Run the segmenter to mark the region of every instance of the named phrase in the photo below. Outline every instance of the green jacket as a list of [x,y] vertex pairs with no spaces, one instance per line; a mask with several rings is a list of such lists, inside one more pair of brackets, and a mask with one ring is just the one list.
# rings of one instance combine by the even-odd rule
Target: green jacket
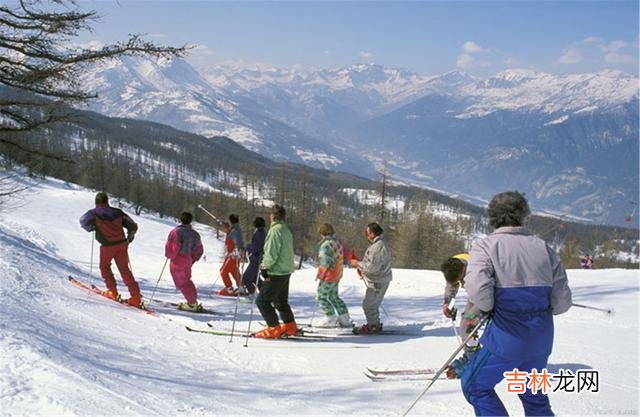
[[291,232],[285,223],[281,221],[276,221],[271,226],[267,234],[264,249],[260,270],[268,270],[269,275],[288,275],[294,272],[294,261],[293,238]]

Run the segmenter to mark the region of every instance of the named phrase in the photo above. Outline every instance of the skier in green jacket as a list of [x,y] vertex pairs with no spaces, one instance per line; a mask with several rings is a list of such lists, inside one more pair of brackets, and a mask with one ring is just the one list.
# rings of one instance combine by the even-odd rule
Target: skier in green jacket
[[[285,208],[277,204],[272,207],[270,214],[271,226],[267,234],[262,261],[260,266],[261,274],[264,280],[262,288],[256,300],[256,304],[266,323],[267,327],[256,333],[256,337],[263,338],[278,338],[288,335],[295,335],[297,331],[294,315],[288,302],[290,277],[294,269],[294,262],[293,239],[291,232],[285,222],[286,213]],[[275,310],[277,310],[284,324],[280,324]]]

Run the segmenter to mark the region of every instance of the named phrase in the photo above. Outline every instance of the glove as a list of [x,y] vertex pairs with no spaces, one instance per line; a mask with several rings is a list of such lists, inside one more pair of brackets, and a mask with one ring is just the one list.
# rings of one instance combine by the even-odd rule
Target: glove
[[268,270],[264,269],[263,268],[260,272],[261,276],[266,279],[267,278],[269,278],[269,275]]
[[127,237],[127,242],[130,243],[134,240],[135,234],[133,233],[129,233],[129,235]]
[[463,373],[467,367],[471,362],[477,354],[480,349],[479,345],[474,347],[465,347],[465,351],[463,355],[459,358],[455,360],[448,366],[447,371],[447,378],[452,379],[460,379]]
[[457,309],[458,308],[454,307],[451,309],[448,308],[448,304],[443,304],[443,313],[445,316],[446,317],[451,319],[454,321],[456,320],[457,314]]

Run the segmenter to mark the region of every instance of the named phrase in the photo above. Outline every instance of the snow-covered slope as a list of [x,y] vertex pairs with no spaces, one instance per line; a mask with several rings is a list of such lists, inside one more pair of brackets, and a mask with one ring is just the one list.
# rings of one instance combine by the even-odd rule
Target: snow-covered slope
[[[69,273],[101,286],[95,263],[90,277],[91,236],[78,226],[78,217],[92,205],[94,192],[49,179],[18,195],[18,199],[4,200],[0,217],[0,416],[66,415],[389,415],[401,414],[423,389],[426,382],[371,383],[362,373],[365,367],[439,367],[457,345],[451,326],[439,312],[444,280],[437,271],[394,270],[394,278],[384,302],[384,325],[416,332],[406,336],[345,337],[331,342],[304,343],[250,340],[246,348],[242,339],[188,333],[183,326],[206,328],[207,316],[190,316],[158,307],[163,318],[153,317],[88,294],[65,281]],[[598,312],[575,308],[556,318],[556,340],[549,368],[555,374],[561,369],[590,369],[599,370],[600,393],[551,393],[553,410],[560,415],[638,415],[638,272],[621,270],[573,271],[569,271],[575,302],[602,307],[614,307],[616,314],[610,318]],[[146,215],[133,217],[141,227],[130,249],[132,267],[145,295],[152,293],[164,261],[163,244],[174,222]],[[196,225],[204,240],[206,260],[195,265],[194,278],[204,305],[230,315],[211,319],[216,328],[231,328],[234,301],[210,297],[223,248],[209,227]],[[438,381],[417,405],[411,415],[473,415],[472,408],[463,400],[458,381]],[[306,322],[319,315],[314,300],[314,268],[294,272],[290,300],[298,322]],[[347,270],[340,289],[355,320],[362,323],[361,302],[364,290],[353,270]],[[181,300],[166,270],[159,282],[157,296],[169,300]],[[511,414],[522,414],[517,396],[507,393],[504,381],[497,389]],[[237,328],[246,330],[251,306],[239,304]]]

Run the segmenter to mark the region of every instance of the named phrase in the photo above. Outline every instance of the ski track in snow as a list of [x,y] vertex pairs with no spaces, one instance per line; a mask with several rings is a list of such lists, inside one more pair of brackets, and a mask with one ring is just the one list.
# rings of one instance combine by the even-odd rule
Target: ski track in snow
[[[450,322],[441,316],[440,305],[444,281],[438,271],[394,270],[394,279],[383,304],[388,315],[382,314],[385,326],[402,328],[418,334],[368,337],[343,336],[330,342],[304,343],[250,339],[245,349],[245,339],[190,333],[183,326],[206,329],[207,322],[220,329],[231,329],[234,300],[210,297],[220,264],[222,244],[208,226],[196,225],[203,238],[207,260],[195,265],[193,275],[204,305],[227,316],[192,315],[150,303],[163,317],[157,318],[119,305],[68,283],[66,277],[71,274],[83,281],[104,287],[97,271],[98,244],[94,248],[93,273],[90,277],[91,235],[79,228],[78,217],[93,205],[93,192],[50,179],[23,192],[21,206],[4,207],[0,215],[0,296],[0,416],[37,415],[300,415],[399,415],[424,388],[426,381],[372,383],[362,373],[365,367],[386,368],[439,367],[457,345]],[[596,311],[575,308],[556,318],[556,338],[548,369],[556,373],[559,369],[596,369],[600,371],[600,393],[550,393],[553,410],[560,415],[638,414],[638,271],[614,270],[568,271],[576,303],[615,308],[611,316]],[[141,228],[130,248],[131,263],[144,295],[151,295],[163,264],[164,241],[174,222],[149,215],[137,216],[124,207]],[[412,411],[412,415],[474,415],[462,395],[458,381],[438,381]],[[315,269],[309,268],[293,273],[290,302],[300,323],[321,317],[315,305]],[[347,269],[340,290],[358,324],[364,320],[361,305],[364,289],[353,270]],[[182,300],[174,286],[166,268],[154,297],[170,301]],[[496,389],[511,414],[523,415],[517,396],[507,394],[504,380]],[[239,304],[236,330],[247,330],[251,304]],[[256,330],[261,319],[256,308],[252,328]],[[129,295],[118,276],[119,287],[125,297]]]

